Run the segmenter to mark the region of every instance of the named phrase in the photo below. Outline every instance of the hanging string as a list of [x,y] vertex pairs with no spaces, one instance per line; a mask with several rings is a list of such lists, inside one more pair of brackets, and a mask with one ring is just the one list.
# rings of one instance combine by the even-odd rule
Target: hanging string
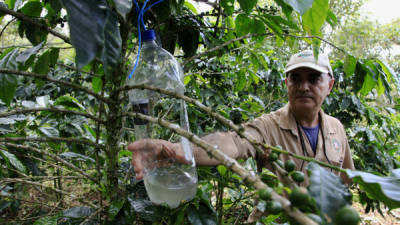
[[136,7],[136,11],[138,14],[138,19],[137,23],[138,29],[138,52],[134,66],[128,78],[131,79],[131,78],[133,74],[136,69],[138,63],[141,50],[141,46],[142,42],[141,37],[141,31],[140,27],[142,26],[145,32],[147,29],[144,23],[143,16],[145,12],[155,5],[160,3],[164,1],[165,0],[160,0],[152,4],[148,7],[146,9],[146,6],[149,1],[150,0],[146,0],[143,5],[142,8],[140,8],[138,2],[135,0],[133,0],[133,4],[134,3]]

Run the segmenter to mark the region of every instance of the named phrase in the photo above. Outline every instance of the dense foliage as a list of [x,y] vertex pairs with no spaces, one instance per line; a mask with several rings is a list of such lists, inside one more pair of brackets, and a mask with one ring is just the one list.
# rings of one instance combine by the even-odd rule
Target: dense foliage
[[[351,194],[338,177],[314,163],[309,166],[311,184],[307,190],[298,188],[294,180],[300,183],[303,175],[296,171],[292,172],[278,161],[270,159],[280,173],[288,174],[289,184],[283,185],[271,171],[257,171],[254,159],[239,162],[244,167],[223,165],[210,168],[198,168],[199,182],[196,198],[173,210],[151,204],[141,182],[135,181],[130,163],[131,153],[125,148],[134,139],[132,117],[128,108],[126,79],[135,61],[134,51],[138,49],[138,26],[139,8],[157,2],[121,0],[8,0],[0,3],[1,39],[11,45],[2,46],[0,58],[0,221],[9,224],[239,224],[244,222],[253,210],[268,211],[269,215],[255,218],[260,223],[269,224],[273,221],[307,224],[311,219],[320,224],[332,224],[337,212],[350,214]],[[396,208],[400,207],[400,174],[399,169],[400,109],[398,64],[394,64],[393,69],[371,49],[359,53],[359,48],[349,46],[340,35],[359,34],[358,29],[368,29],[371,25],[367,23],[354,29],[343,23],[344,13],[327,0],[292,1],[288,0],[237,0],[201,1],[211,9],[203,12],[198,11],[193,2],[180,0],[165,0],[153,6],[142,17],[147,28],[155,29],[159,36],[157,41],[180,61],[185,72],[186,96],[199,101],[190,101],[188,110],[192,133],[199,136],[218,130],[234,130],[235,126],[226,125],[227,119],[239,124],[276,109],[287,103],[283,69],[289,55],[302,49],[313,49],[315,53],[332,50],[335,54],[333,65],[336,85],[323,107],[324,111],[340,120],[345,126],[358,171],[347,171],[359,193],[359,198],[367,210],[381,207]],[[350,11],[358,7],[359,1],[344,1],[337,1]],[[326,41],[325,35],[338,27],[344,29],[333,38],[333,43]],[[266,150],[282,154],[287,151],[275,146],[267,146]],[[159,132],[167,138],[174,134],[164,126]],[[160,115],[167,110],[168,100],[159,104]],[[29,40],[28,45],[12,43],[13,39]],[[304,206],[295,202],[307,202]]]

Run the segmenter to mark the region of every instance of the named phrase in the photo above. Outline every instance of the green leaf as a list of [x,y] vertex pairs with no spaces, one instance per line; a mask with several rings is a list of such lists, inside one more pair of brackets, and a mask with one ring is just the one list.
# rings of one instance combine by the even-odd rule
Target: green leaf
[[218,172],[223,176],[226,174],[227,170],[227,168],[223,165],[218,165],[217,168]]
[[313,4],[314,0],[282,0],[285,2],[289,5],[296,11],[300,13],[302,16]]
[[331,218],[333,218],[338,210],[342,207],[347,204],[351,204],[351,195],[348,189],[342,182],[340,178],[336,175],[315,163],[311,162],[307,167],[307,169],[309,176],[310,180],[310,184],[308,188],[310,195],[314,198],[319,209],[320,209],[321,215],[327,215]]
[[[47,39],[48,32],[44,29],[41,27],[37,26],[33,26],[28,22],[24,21],[20,21],[20,23],[18,29],[19,34],[21,38],[23,38],[25,33],[26,38],[34,45],[34,46],[39,44]],[[44,21],[42,20],[37,21],[42,24],[44,24]]]
[[122,16],[125,21],[126,19],[126,15],[131,11],[133,4],[132,5],[132,0],[114,0],[115,5],[116,9],[117,12]]
[[292,16],[293,8],[289,5],[283,0],[275,0],[275,2],[282,8],[282,12],[283,11],[285,15],[288,20],[292,20]]
[[50,56],[49,65],[50,67],[54,67],[56,65],[59,55],[60,49],[58,48],[51,48],[50,52]]
[[390,176],[384,177],[378,176],[370,173],[359,171],[354,171],[347,169],[346,172],[349,177],[353,179],[353,181],[359,185],[362,190],[366,191],[368,195],[372,197],[373,199],[378,200],[382,202],[391,209],[400,208],[400,169],[396,169],[391,172]]
[[385,91],[385,87],[383,85],[382,76],[379,76],[378,79],[376,88],[377,90],[378,95],[382,95]]
[[74,161],[79,161],[90,162],[95,163],[95,160],[87,156],[73,152],[64,152],[59,155],[59,156],[67,160]]
[[84,218],[90,216],[93,212],[94,211],[93,209],[88,207],[79,206],[77,207],[71,208],[63,211],[62,213],[63,217],[67,218],[71,218],[75,219]]
[[282,18],[278,16],[272,16],[267,14],[266,13],[265,18],[263,18],[264,23],[276,34],[279,38],[284,39],[283,34],[282,26],[281,26],[280,22]]
[[76,51],[76,56],[78,70],[93,60],[96,56],[103,49],[104,37],[104,29],[106,24],[108,7],[105,0],[61,0],[66,9],[68,14],[68,22],[70,30],[70,34],[71,42]]
[[57,222],[58,216],[47,216],[43,217],[35,221],[36,222],[32,225],[57,225]]
[[101,58],[103,63],[103,67],[105,74],[108,74],[117,64],[120,58],[121,50],[121,42],[122,42],[119,29],[117,14],[109,9],[108,11],[105,28],[104,29],[104,46],[102,50],[102,54]]
[[28,60],[29,59],[35,55],[43,46],[43,43],[45,42],[41,42],[41,43],[33,47],[26,50],[21,53],[16,57],[16,61],[22,64],[25,64]]
[[[261,20],[255,19],[252,22],[250,30],[250,33],[255,34],[264,34],[266,33],[266,29],[265,25]],[[265,36],[260,36],[256,37],[253,37],[259,41],[263,41]]]
[[50,52],[49,50],[45,52],[39,57],[39,58],[36,63],[34,67],[33,72],[36,73],[44,75],[47,75],[50,69],[49,67],[50,65]]
[[334,27],[337,23],[337,18],[335,14],[330,10],[329,9],[326,20],[331,26],[332,27]]
[[53,11],[55,12],[59,12],[61,10],[62,6],[59,0],[49,0],[49,2]]
[[221,0],[220,3],[220,4],[224,10],[227,15],[229,16],[233,14],[234,10],[234,2],[236,1],[232,0]]
[[349,77],[354,74],[356,67],[357,61],[355,57],[351,55],[347,55],[344,64],[344,71],[346,75],[346,77]]
[[237,74],[238,78],[237,79],[236,90],[239,91],[243,90],[244,86],[245,88],[246,82],[246,75],[244,71],[239,71]]
[[139,216],[145,220],[150,221],[155,221],[159,218],[166,214],[168,214],[169,211],[164,208],[155,206],[153,203],[146,199],[141,199],[128,197],[128,200],[131,206]]
[[26,168],[22,162],[13,154],[9,152],[4,150],[0,150],[0,154],[5,161],[9,164],[13,166],[14,168],[23,173],[26,174]]
[[40,17],[42,10],[42,5],[40,1],[28,1],[20,10],[22,13],[28,16],[33,17]]
[[118,199],[113,201],[109,207],[107,211],[108,211],[108,215],[112,221],[121,209],[125,202],[125,198],[121,198],[123,199]]
[[214,225],[218,224],[217,221],[216,213],[208,207],[201,203],[197,209],[195,206],[191,205],[188,208],[188,220],[194,225]]
[[[380,66],[382,70],[382,72],[386,75],[384,80],[383,81],[387,91],[388,89],[389,91],[390,87],[389,83],[392,82],[398,87],[396,89],[398,94],[400,95],[400,83],[396,75],[396,72],[388,65],[385,62],[378,59],[376,59],[376,61]],[[391,97],[390,93],[387,93],[386,95]]]
[[187,25],[188,26],[183,26],[179,29],[181,30],[178,34],[178,43],[182,48],[183,52],[185,53],[185,57],[190,57],[194,55],[195,55],[199,45],[199,41],[200,33],[196,28],[195,26]]
[[238,0],[239,4],[240,4],[240,8],[248,14],[250,14],[252,10],[256,5],[257,4],[257,0]]
[[[0,98],[6,105],[10,106],[10,104],[15,94],[18,83],[17,79],[15,75],[1,74],[0,75]],[[13,69],[17,69],[18,65],[16,59],[18,55],[19,54],[17,49],[14,49],[4,56],[0,61],[0,68]]]
[[85,108],[85,107],[79,103],[79,101],[75,98],[71,96],[67,95],[63,95],[65,96],[61,96],[55,100],[54,105],[56,106],[60,105],[65,107],[66,109],[70,109],[75,110],[73,109],[83,110],[84,112]]
[[184,4],[185,8],[186,7],[195,14],[199,14],[198,13],[196,9],[193,5],[194,4],[189,3],[191,2],[185,1]]
[[59,137],[59,132],[56,128],[52,127],[40,127],[38,128],[41,133],[45,136],[50,137]]
[[305,30],[311,35],[320,35],[320,30],[326,19],[328,14],[329,8],[329,4],[328,0],[315,0],[313,3],[311,8],[309,9],[302,15],[302,20],[303,18],[302,24]]
[[94,76],[92,79],[92,90],[96,93],[100,92],[102,88],[102,78],[98,76]]
[[235,24],[236,30],[240,36],[243,36],[249,33],[250,31],[250,26],[251,28],[252,21],[247,15],[243,14],[238,14],[235,20]]
[[376,86],[377,82],[378,81],[374,80],[370,73],[367,73],[364,79],[364,80],[361,90],[360,88],[360,92],[362,95],[366,95]]

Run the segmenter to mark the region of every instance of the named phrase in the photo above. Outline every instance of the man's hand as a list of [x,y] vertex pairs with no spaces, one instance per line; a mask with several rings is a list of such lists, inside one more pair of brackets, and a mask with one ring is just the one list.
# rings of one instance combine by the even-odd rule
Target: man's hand
[[143,171],[147,164],[151,165],[151,163],[157,160],[168,159],[175,159],[177,162],[185,164],[189,162],[185,158],[183,151],[179,143],[172,143],[164,140],[154,139],[143,139],[132,143],[128,145],[128,150],[132,152],[132,165],[133,165],[137,180],[143,179]]

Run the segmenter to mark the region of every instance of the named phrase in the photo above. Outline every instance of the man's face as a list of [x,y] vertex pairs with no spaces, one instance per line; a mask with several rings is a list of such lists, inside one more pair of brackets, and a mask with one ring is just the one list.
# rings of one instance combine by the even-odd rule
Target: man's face
[[330,92],[334,84],[334,80],[328,74],[324,74],[310,68],[302,67],[289,72],[287,77],[285,80],[288,90],[288,96],[291,110],[294,110],[294,112],[308,112],[319,111],[320,108],[323,102],[326,97]]

